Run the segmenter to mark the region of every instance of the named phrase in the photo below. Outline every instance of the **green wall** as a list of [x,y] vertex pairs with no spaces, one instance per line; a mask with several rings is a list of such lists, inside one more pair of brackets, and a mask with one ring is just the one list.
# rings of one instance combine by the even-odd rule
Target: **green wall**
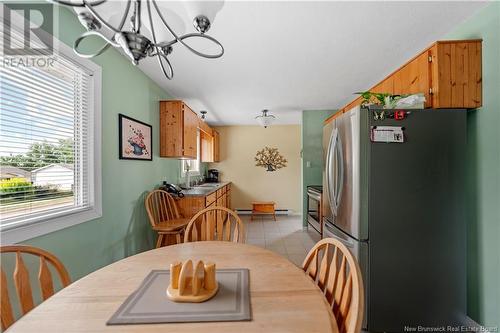
[[[303,213],[303,223],[305,227],[307,224],[307,188],[308,185],[322,185],[323,163],[322,136],[323,132],[323,121],[329,116],[335,112],[334,110],[307,110],[302,112],[302,191],[303,205],[302,209]],[[310,164],[308,167],[308,161]]]
[[486,326],[500,326],[500,142],[500,3],[496,2],[487,6],[452,31],[444,38],[451,39],[462,39],[483,38],[483,107],[468,113],[468,156],[467,160],[468,176],[467,183],[468,223],[468,313],[470,317],[479,323]]
[[[159,121],[158,100],[169,99],[169,95],[114,49],[110,49],[93,60],[102,67],[102,182],[103,214],[102,218],[90,221],[30,240],[23,243],[41,247],[53,253],[60,258],[69,271],[73,281],[103,266],[130,255],[152,248],[154,244],[154,236],[146,216],[143,202],[145,193],[165,179],[171,182],[178,182],[180,161],[176,160],[159,158]],[[127,161],[118,159],[118,112],[153,125],[153,161]],[[78,35],[83,31],[77,19],[69,10],[62,8],[60,12],[58,38],[65,43],[71,45]]]

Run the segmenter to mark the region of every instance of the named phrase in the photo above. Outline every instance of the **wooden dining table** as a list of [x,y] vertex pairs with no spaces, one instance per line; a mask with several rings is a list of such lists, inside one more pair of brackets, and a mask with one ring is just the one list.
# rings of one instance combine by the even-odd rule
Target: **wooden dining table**
[[[285,258],[273,252],[256,246],[229,242],[211,242],[186,243],[164,247],[142,253],[126,258],[104,267],[76,281],[38,306],[11,326],[8,333],[31,332],[66,332],[210,332],[228,332],[235,333],[258,332],[339,332],[331,310],[321,291],[303,271]],[[169,268],[171,262],[198,259],[215,262],[218,268],[249,268],[249,284],[252,319],[247,321],[115,325],[107,326],[106,323],[128,296],[135,291],[151,270],[164,270]]]

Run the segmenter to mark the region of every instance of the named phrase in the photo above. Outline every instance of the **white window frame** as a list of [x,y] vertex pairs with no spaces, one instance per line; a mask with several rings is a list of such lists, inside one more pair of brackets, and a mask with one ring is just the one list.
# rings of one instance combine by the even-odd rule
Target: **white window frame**
[[[41,217],[28,219],[18,224],[4,227],[0,226],[0,241],[2,245],[5,245],[17,243],[40,236],[98,218],[102,216],[102,187],[101,148],[102,140],[101,111],[102,71],[100,66],[87,59],[77,56],[71,48],[48,33],[42,32],[39,36],[42,42],[51,39],[54,41],[54,52],[63,56],[71,60],[86,72],[93,77],[93,93],[89,100],[89,105],[93,105],[93,109],[89,114],[89,123],[87,141],[89,145],[88,154],[88,167],[89,172],[88,176],[90,188],[89,197],[90,207],[86,209],[77,208],[73,211],[68,209]],[[12,25],[21,30],[23,26],[24,18],[18,15],[14,12],[11,12]],[[0,11],[0,19],[4,22],[4,14]]]
[[[201,138],[201,134],[199,129],[197,129],[197,156],[198,166],[198,170],[190,170],[189,173],[190,176],[200,176],[201,174],[201,170],[200,172],[201,166],[201,153],[200,149],[201,147],[200,142]],[[181,163],[181,178],[185,178],[186,176],[186,162],[191,160],[182,160]]]

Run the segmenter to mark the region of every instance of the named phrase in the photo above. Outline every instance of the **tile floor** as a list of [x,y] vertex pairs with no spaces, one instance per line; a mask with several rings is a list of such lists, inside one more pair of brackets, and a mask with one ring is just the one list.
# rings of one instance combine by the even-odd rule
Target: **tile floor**
[[246,243],[263,247],[273,251],[287,258],[296,265],[300,267],[306,255],[315,243],[320,240],[320,235],[311,228],[310,230],[302,229],[302,216],[290,216],[278,215],[275,222],[272,218],[267,216],[261,217],[257,217],[252,221],[250,221],[250,215],[239,215],[245,225],[246,235]]

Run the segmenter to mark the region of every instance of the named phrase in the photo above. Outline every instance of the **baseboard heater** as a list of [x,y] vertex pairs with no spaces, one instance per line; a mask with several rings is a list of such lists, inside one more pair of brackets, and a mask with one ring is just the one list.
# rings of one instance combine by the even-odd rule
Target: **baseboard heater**
[[[276,215],[292,215],[293,213],[293,211],[289,209],[275,209]],[[252,213],[252,209],[236,209],[236,212],[240,215],[249,215]]]

